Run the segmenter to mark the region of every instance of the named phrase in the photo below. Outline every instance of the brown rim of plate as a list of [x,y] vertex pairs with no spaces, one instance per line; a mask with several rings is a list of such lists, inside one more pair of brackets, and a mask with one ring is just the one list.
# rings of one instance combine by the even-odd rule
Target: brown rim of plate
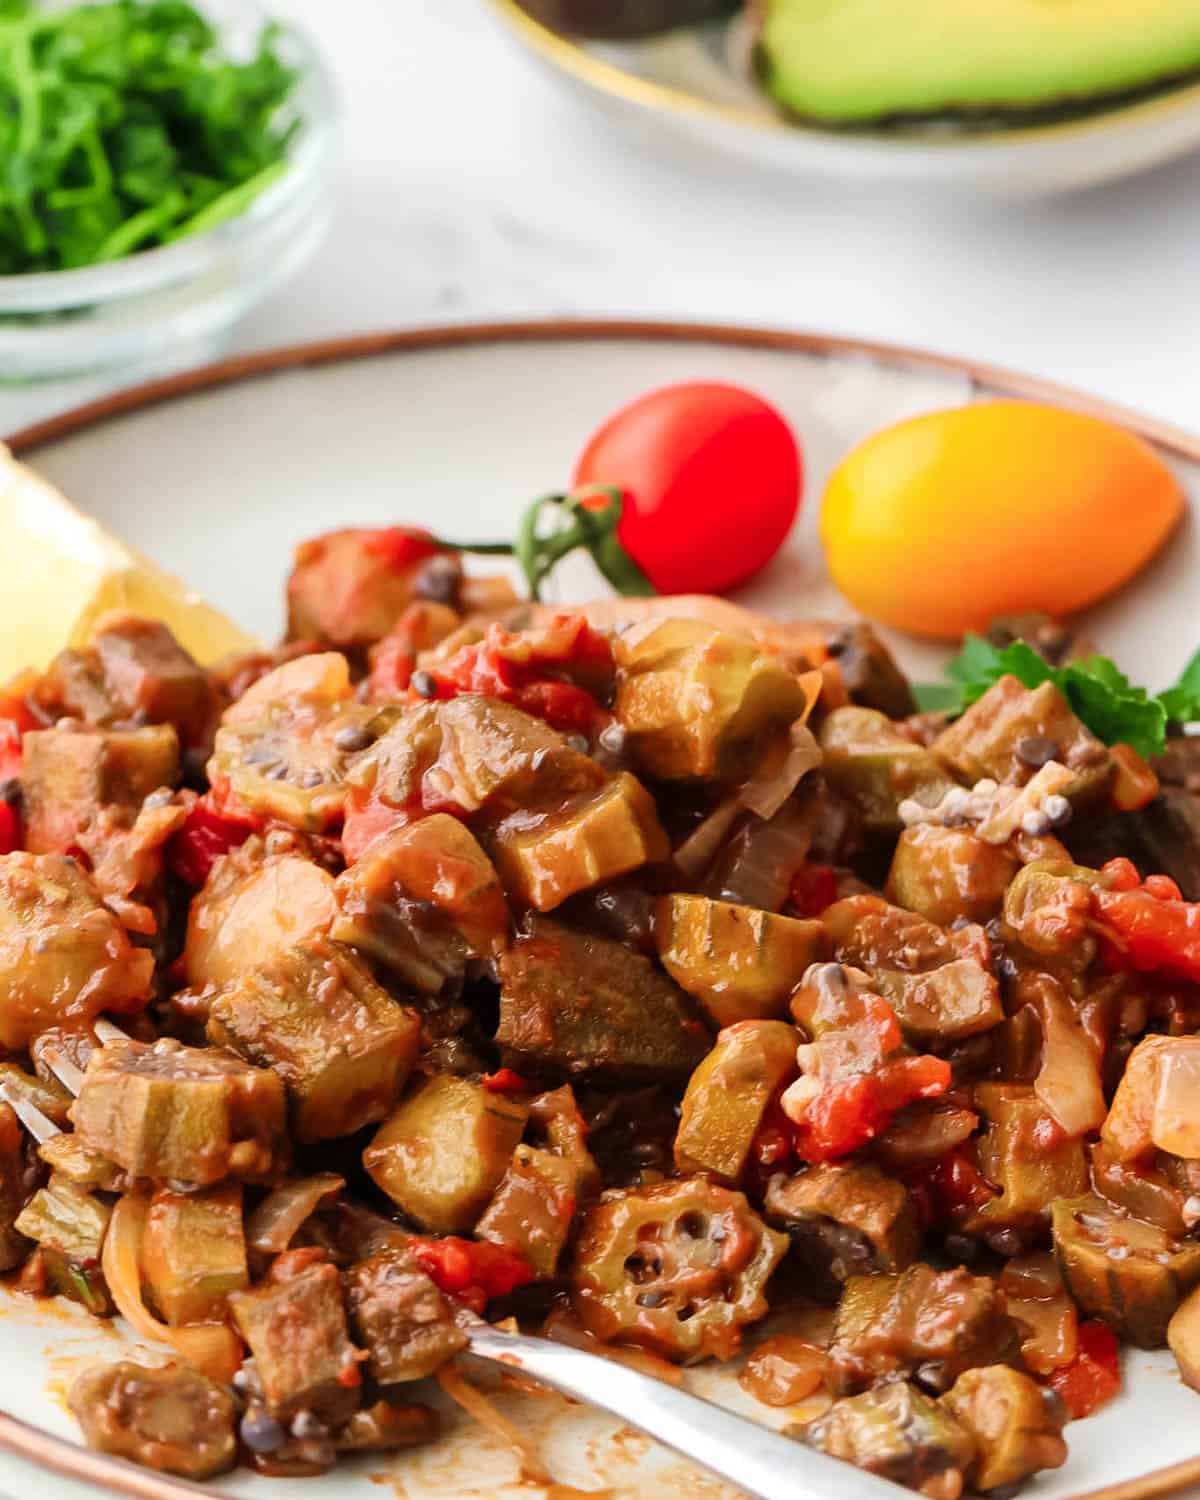
[[418,353],[495,344],[654,341],[830,356],[861,356],[891,367],[924,369],[966,377],[976,389],[995,395],[1061,406],[1111,422],[1173,454],[1200,463],[1200,437],[1183,429],[1079,390],[1002,367],[909,346],[815,333],[730,325],[646,320],[556,319],[468,323],[346,336],[241,355],[129,387],[18,430],[3,440],[21,457],[100,424],[168,402],[231,385],[289,371],[404,353]]
[[[864,356],[890,366],[925,369],[966,376],[978,390],[1063,406],[1113,422],[1170,452],[1200,463],[1200,437],[1073,389],[995,366],[904,346],[808,333],[708,324],[621,320],[549,320],[480,323],[350,336],[238,356],[179,374],[133,386],[13,433],[6,441],[22,457],[106,422],[182,398],[291,370],[393,355],[510,343],[613,341],[657,341],[833,356]],[[158,1473],[88,1449],[0,1412],[0,1449],[41,1467],[130,1500],[230,1500],[217,1490]],[[1200,1459],[1176,1464],[1121,1483],[1075,1496],[1071,1500],[1156,1500],[1200,1482]]]
[[733,104],[717,102],[699,94],[642,77],[600,57],[569,36],[557,32],[530,14],[518,0],[485,0],[498,21],[539,58],[596,92],[651,111],[703,117],[764,135],[801,134],[825,141],[883,146],[898,153],[910,148],[951,152],[1017,144],[1029,145],[1091,135],[1189,109],[1200,101],[1200,82],[1168,83],[1145,99],[1105,107],[1101,104],[1079,117],[1041,123],[981,128],[955,135],[924,134],[907,136],[879,129],[848,131]]
[[0,1447],[45,1469],[69,1479],[95,1485],[98,1491],[130,1497],[134,1500],[231,1500],[229,1496],[211,1487],[169,1476],[122,1459],[100,1453],[65,1439],[56,1437],[4,1413],[0,1413]]

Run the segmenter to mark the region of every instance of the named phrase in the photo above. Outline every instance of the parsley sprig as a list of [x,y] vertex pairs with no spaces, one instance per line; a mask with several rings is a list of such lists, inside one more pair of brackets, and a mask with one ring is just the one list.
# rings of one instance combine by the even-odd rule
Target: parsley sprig
[[206,230],[239,213],[284,170],[287,147],[298,122],[284,108],[298,77],[280,56],[278,28],[265,27],[254,56],[239,61],[227,56],[212,25],[188,0],[107,0],[55,10],[24,0],[0,0],[0,275],[63,269],[104,262]]
[[917,685],[914,690],[920,708],[959,714],[981,697],[1001,677],[1010,673],[1031,689],[1047,681],[1056,683],[1079,718],[1106,744],[1126,743],[1146,757],[1163,751],[1168,722],[1200,722],[1200,650],[1192,657],[1177,683],[1155,697],[1131,683],[1109,658],[1098,656],[1083,657],[1056,669],[1023,640],[1001,648],[976,635],[968,635],[958,656],[947,665],[944,683]]

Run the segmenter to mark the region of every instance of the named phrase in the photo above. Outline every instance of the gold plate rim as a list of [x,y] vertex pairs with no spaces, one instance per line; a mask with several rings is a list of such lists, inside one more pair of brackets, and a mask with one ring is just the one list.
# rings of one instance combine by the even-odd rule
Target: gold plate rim
[[877,131],[843,132],[706,99],[699,95],[634,75],[618,65],[593,55],[583,46],[543,24],[527,12],[518,0],[483,0],[499,23],[545,62],[574,78],[592,91],[656,113],[692,115],[770,137],[803,135],[816,142],[881,147],[899,156],[923,151],[967,152],[1002,146],[1047,144],[1089,137],[1179,114],[1200,105],[1200,82],[1179,84],[1140,102],[1115,106],[1078,119],[980,130],[956,136],[932,135],[918,139]]

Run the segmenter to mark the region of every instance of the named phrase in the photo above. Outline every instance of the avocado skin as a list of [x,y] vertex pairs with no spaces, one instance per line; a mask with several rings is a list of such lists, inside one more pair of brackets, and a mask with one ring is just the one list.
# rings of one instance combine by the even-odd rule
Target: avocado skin
[[1200,5],[1190,0],[972,0],[759,0],[758,66],[767,91],[788,113],[828,123],[860,124],[887,118],[985,112],[1036,111],[1059,105],[1085,103],[1142,89],[1200,70]]

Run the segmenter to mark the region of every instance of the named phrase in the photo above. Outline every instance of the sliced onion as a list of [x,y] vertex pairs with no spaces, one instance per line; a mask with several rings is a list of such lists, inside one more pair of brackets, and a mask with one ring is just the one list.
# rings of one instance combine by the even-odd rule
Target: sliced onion
[[1036,1006],[1044,1029],[1041,1068],[1034,1082],[1035,1094],[1060,1127],[1068,1136],[1077,1137],[1100,1128],[1107,1114],[1098,1061],[1080,1020],[1064,991],[1056,983],[1042,986]]
[[[782,760],[750,778],[738,791],[721,803],[698,825],[674,854],[674,862],[686,879],[695,880],[710,866],[743,812],[752,812],[760,821],[768,822],[780,814],[804,776],[822,764],[822,751],[802,718],[791,725],[789,746]],[[806,716],[816,698],[811,696]]]
[[740,799],[736,795],[723,802],[700,823],[674,853],[674,862],[682,874],[690,880],[695,880],[708,868],[743,811]]
[[278,1254],[287,1250],[300,1227],[321,1205],[324,1200],[340,1192],[345,1186],[345,1180],[336,1174],[321,1173],[310,1177],[288,1181],[270,1193],[251,1214],[246,1225],[247,1242],[250,1248],[268,1254]]
[[789,802],[770,820],[749,819],[730,842],[706,883],[705,893],[716,898],[773,912],[781,908],[788,896],[793,879],[806,860],[812,841],[811,817],[802,809]]
[[803,721],[798,721],[791,726],[789,748],[781,764],[769,772],[765,772],[759,777],[752,777],[738,793],[741,805],[762,819],[771,819],[793,793],[804,775],[822,764],[822,752],[814,736]]
[[102,1251],[102,1267],[110,1294],[119,1312],[143,1338],[172,1346],[182,1360],[214,1380],[229,1383],[242,1361],[242,1344],[230,1327],[219,1323],[172,1328],[158,1320],[146,1307],[141,1291],[140,1252],[149,1200],[133,1193],[122,1196],[113,1209]]

